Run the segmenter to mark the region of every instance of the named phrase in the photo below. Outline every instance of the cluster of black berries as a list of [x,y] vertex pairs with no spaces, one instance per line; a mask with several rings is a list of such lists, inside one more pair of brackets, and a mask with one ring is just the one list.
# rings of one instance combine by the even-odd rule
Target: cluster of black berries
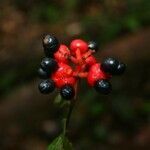
[[54,54],[57,50],[59,46],[59,42],[56,37],[50,35],[46,35],[42,40],[42,42],[45,54],[46,57],[42,59],[40,66],[40,68],[38,70],[38,74],[41,79],[44,79],[42,80],[44,81],[40,82],[39,87],[40,92],[44,94],[47,94],[54,91],[55,89],[55,85],[54,81],[50,79],[50,75],[58,68],[58,64],[57,63],[53,57]]

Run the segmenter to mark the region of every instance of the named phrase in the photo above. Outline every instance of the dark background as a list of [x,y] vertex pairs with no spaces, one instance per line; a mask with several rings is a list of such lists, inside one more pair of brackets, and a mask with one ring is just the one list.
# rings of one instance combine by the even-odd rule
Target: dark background
[[41,42],[41,38],[44,33],[49,33],[57,36],[61,43],[69,44],[73,38],[81,38],[88,41],[93,40],[97,41],[100,46],[99,52],[97,54],[97,59],[102,60],[108,56],[113,56],[121,60],[127,64],[127,69],[124,75],[120,77],[115,77],[112,79],[113,91],[109,96],[104,96],[97,93],[92,89],[87,86],[85,80],[81,83],[78,95],[78,101],[74,110],[70,125],[69,139],[73,143],[75,150],[102,150],[121,149],[128,150],[133,149],[146,150],[150,149],[150,129],[149,125],[150,115],[150,30],[150,4],[149,0],[73,0],[28,0],[24,1],[18,0],[0,0],[0,150],[45,150],[47,146],[61,131],[61,123],[62,111],[52,103],[58,92],[47,96],[41,95],[37,88],[38,82],[40,81],[37,77],[37,69],[41,60],[44,55]]

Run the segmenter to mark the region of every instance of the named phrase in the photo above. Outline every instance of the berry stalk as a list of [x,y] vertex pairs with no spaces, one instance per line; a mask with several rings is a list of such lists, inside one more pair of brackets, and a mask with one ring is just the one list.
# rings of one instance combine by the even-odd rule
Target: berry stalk
[[[63,135],[65,136],[67,132],[69,125],[72,113],[75,106],[75,104],[77,100],[77,94],[75,94],[74,98],[70,101],[69,102],[68,111],[66,116],[63,120]],[[74,89],[75,87],[75,93],[77,93],[78,84],[76,82]]]

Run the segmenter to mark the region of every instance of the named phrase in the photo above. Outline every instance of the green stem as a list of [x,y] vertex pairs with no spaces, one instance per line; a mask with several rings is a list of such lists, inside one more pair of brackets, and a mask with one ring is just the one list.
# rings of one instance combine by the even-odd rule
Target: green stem
[[63,131],[64,137],[66,135],[67,129],[69,125],[70,120],[72,112],[74,107],[74,103],[72,102],[69,103],[69,108],[66,118],[63,119]]
[[63,134],[65,137],[66,133],[66,123],[67,119],[65,117],[63,120]]
[[70,120],[72,113],[74,107],[77,99],[77,84],[78,86],[77,82],[75,86],[75,91],[76,95],[75,95],[74,99],[69,102],[69,106],[68,111],[66,118],[63,119],[63,134],[65,137],[70,121]]
[[69,110],[67,116],[66,124],[66,128],[68,128],[71,116],[74,106],[74,103],[70,103],[69,108]]

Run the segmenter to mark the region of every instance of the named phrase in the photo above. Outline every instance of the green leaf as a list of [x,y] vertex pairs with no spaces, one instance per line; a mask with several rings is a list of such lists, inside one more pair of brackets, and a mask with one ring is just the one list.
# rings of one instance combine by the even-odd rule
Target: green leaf
[[61,135],[55,139],[54,140],[50,145],[49,145],[47,150],[73,150],[72,145],[69,141],[68,138],[63,135]]
[[55,139],[54,140],[48,147],[48,150],[63,150],[63,145],[61,136],[60,136]]

